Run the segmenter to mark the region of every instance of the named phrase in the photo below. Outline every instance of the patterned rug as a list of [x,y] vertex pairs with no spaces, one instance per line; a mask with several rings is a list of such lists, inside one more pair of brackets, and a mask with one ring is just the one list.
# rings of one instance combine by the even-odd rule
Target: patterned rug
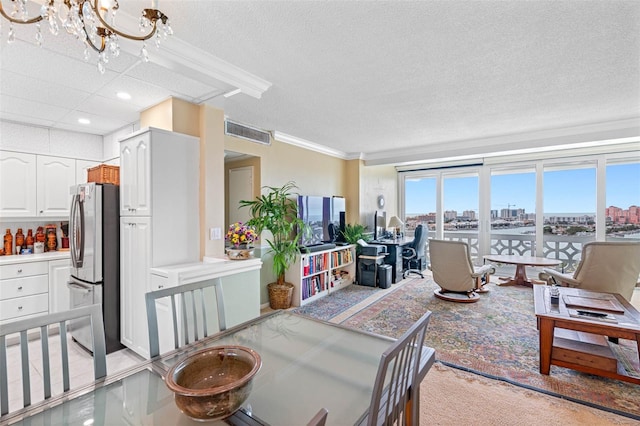
[[[539,374],[538,335],[531,288],[517,286],[501,287],[489,284],[490,292],[482,295],[479,302],[470,304],[446,302],[434,297],[433,292],[437,285],[430,279],[417,279],[406,284],[344,320],[342,325],[392,337],[398,337],[429,309],[432,313],[425,345],[435,348],[437,360],[443,363],[522,386],[611,411],[640,420],[640,386],[624,382],[594,376],[555,366],[551,366],[551,374],[547,376]],[[621,345],[614,350],[625,357],[630,368],[640,371],[636,343],[620,339]],[[321,299],[306,306],[300,313],[325,319],[332,318],[326,307],[327,300],[320,306]],[[354,286],[350,286],[333,294],[331,300],[337,304],[342,292]],[[317,316],[314,308],[317,303],[318,307]]]

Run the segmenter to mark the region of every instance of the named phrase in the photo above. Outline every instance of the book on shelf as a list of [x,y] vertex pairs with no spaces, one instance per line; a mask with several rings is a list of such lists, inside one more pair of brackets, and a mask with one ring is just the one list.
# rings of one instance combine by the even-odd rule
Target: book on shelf
[[568,312],[571,317],[590,320],[607,322],[612,323],[618,323],[617,319],[614,315],[604,312],[599,312],[594,310],[580,309],[568,309]]

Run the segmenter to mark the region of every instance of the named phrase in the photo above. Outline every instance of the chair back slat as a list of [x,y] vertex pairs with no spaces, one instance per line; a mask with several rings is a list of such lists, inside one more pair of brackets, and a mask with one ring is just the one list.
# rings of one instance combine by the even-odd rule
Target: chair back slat
[[70,320],[90,317],[91,333],[93,344],[93,354],[94,378],[97,380],[106,376],[106,347],[101,305],[97,304],[65,311],[58,312],[10,322],[0,325],[0,415],[5,415],[9,413],[7,367],[7,336],[18,334],[18,342],[20,346],[17,350],[21,361],[22,392],[22,404],[24,408],[32,403],[32,390],[30,372],[29,347],[29,331],[33,330],[39,332],[39,343],[35,342],[31,344],[39,344],[42,356],[43,395],[45,400],[52,397],[52,385],[51,376],[52,372],[51,363],[52,356],[49,337],[52,325],[57,325],[60,338],[60,356],[62,363],[62,382],[63,393],[70,390],[69,352],[68,345],[67,325]]
[[[180,346],[178,329],[178,325],[177,321],[173,321],[174,345],[175,349]],[[176,295],[171,295],[172,318],[177,318]],[[149,314],[149,309],[147,305],[148,319],[149,323],[157,324],[157,317],[152,320]],[[153,328],[157,335],[158,328],[157,326]],[[155,309],[153,309],[153,316],[157,315]],[[153,303],[155,307],[155,299],[153,299]],[[151,334],[151,326],[149,329]],[[157,342],[159,337],[156,337]]]
[[22,370],[23,396],[24,406],[27,406],[31,404],[31,392],[30,383],[29,362],[28,341],[27,330],[22,330],[20,333],[20,349],[22,364],[21,362]]
[[425,336],[431,312],[427,312],[394,343],[382,354],[375,382],[368,416],[367,425],[371,426],[401,424],[409,425],[418,424],[419,408],[419,370]]
[[44,398],[47,399],[51,397],[50,363],[49,348],[49,344],[48,327],[43,325],[40,329],[41,346],[42,354],[42,359],[44,387]]
[[[224,300],[221,279],[216,279],[170,287],[146,293],[145,297],[149,335],[149,352],[151,358],[160,355],[160,334],[159,334],[157,301],[166,298],[171,300],[171,319],[173,323],[173,333],[174,349],[209,336],[213,333],[227,329],[224,310]],[[208,295],[205,289],[212,288],[216,301],[215,305],[207,301]],[[212,330],[210,322],[217,314],[218,329]]]

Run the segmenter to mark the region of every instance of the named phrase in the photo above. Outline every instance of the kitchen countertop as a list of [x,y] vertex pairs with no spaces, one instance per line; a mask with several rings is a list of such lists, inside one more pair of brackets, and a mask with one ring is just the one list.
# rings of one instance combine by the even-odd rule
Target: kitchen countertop
[[56,260],[63,259],[70,259],[70,251],[55,251],[53,252],[47,252],[40,254],[36,254],[0,256],[0,265],[6,265],[20,263],[35,262]]

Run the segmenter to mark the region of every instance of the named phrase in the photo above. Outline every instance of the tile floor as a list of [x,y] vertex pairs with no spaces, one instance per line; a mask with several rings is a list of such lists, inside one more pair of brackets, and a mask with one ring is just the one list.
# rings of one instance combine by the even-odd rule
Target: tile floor
[[[93,360],[92,355],[71,339],[68,334],[69,365],[70,375],[70,385],[72,389],[91,383],[94,379]],[[22,368],[19,345],[15,344],[8,347],[7,356],[9,407],[10,413],[23,407],[22,392]],[[29,358],[30,380],[32,392],[32,404],[43,400],[42,357],[40,339],[35,339],[29,342]],[[62,393],[62,367],[60,352],[60,336],[56,334],[49,337],[49,344],[52,394],[54,395]],[[145,360],[129,349],[125,348],[107,355],[107,374],[111,375],[126,369]]]

